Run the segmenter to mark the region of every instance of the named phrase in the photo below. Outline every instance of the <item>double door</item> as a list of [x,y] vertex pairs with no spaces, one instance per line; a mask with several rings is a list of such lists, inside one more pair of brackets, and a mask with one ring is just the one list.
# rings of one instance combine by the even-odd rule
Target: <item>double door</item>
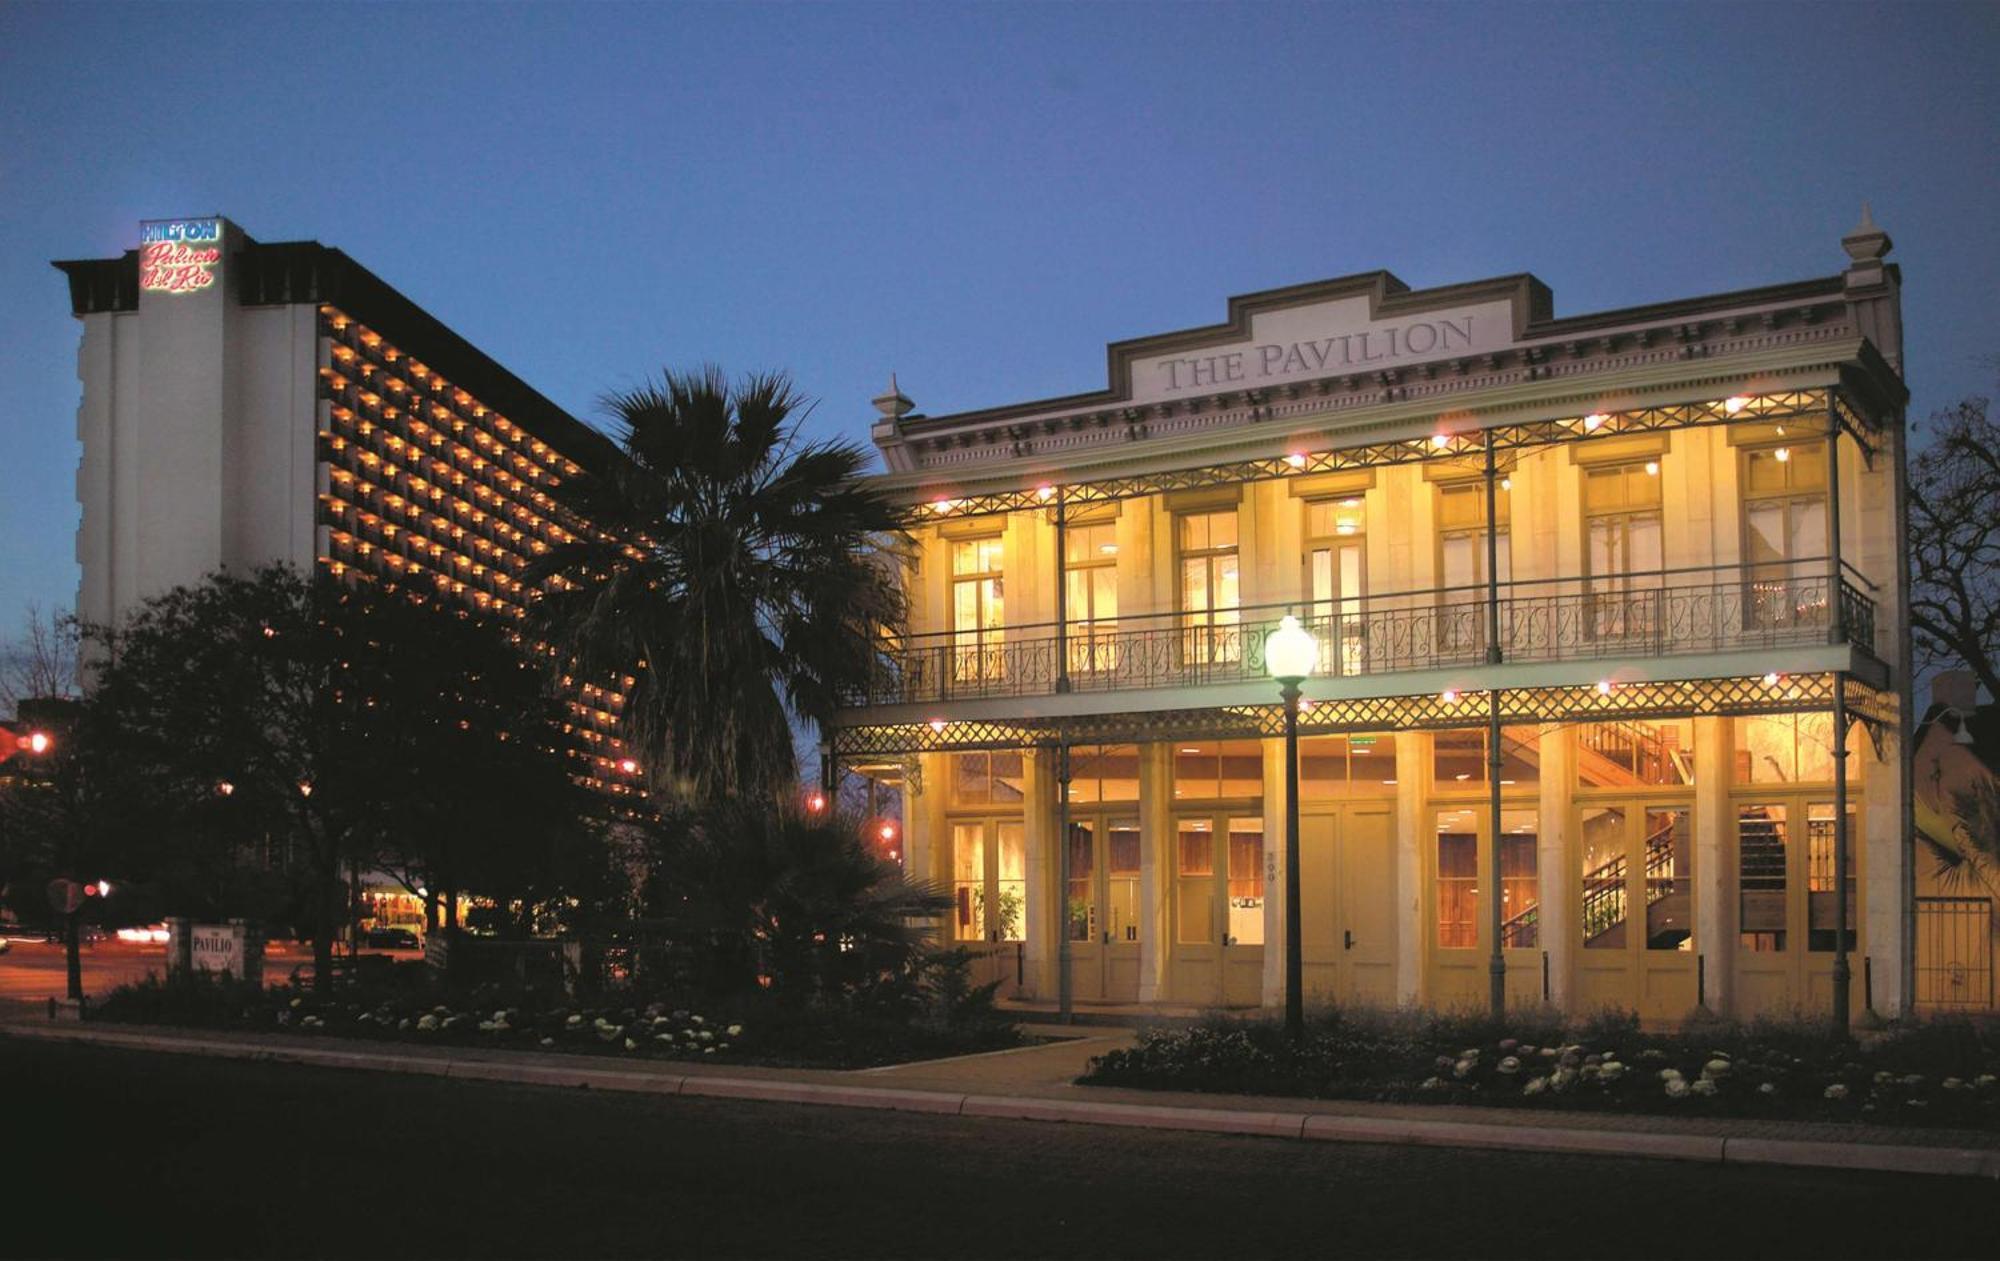
[[1487,804],[1436,807],[1429,813],[1430,830],[1425,853],[1427,929],[1425,1002],[1436,1008],[1482,1008],[1489,1001],[1492,942],[1490,873],[1498,849],[1501,949],[1506,971],[1505,998],[1508,1008],[1539,1005],[1544,999],[1545,951],[1539,901],[1539,829],[1536,809],[1505,806],[1496,837]]
[[1647,1021],[1678,1021],[1699,1002],[1691,802],[1592,802],[1576,808],[1575,823],[1578,880],[1570,886],[1578,911],[1580,947],[1576,955],[1577,1009],[1588,1010],[1606,1007],[1635,1011]]
[[1386,803],[1305,814],[1301,820],[1301,942],[1304,990],[1308,1002],[1392,1006],[1396,1003],[1393,874],[1394,833],[1392,808]]
[[1267,882],[1273,874],[1267,863],[1263,819],[1257,815],[1224,810],[1175,817],[1172,991],[1176,1002],[1201,1005],[1261,1006]]
[[[1735,801],[1738,939],[1735,952],[1733,1004],[1738,1013],[1829,1010],[1839,910],[1834,874],[1836,815],[1830,789],[1823,793],[1742,795]],[[1864,852],[1858,814],[1850,804],[1848,819],[1847,943],[1851,967],[1850,1010],[1859,1011],[1864,998],[1863,965],[1859,956],[1861,906],[1857,894],[1861,874],[1857,860]]]
[[1070,938],[1072,992],[1077,1001],[1124,1003],[1137,1002],[1142,928],[1140,918],[1141,834],[1137,817],[1093,813],[1072,820],[1068,828],[1069,884],[1066,894],[1065,930]]

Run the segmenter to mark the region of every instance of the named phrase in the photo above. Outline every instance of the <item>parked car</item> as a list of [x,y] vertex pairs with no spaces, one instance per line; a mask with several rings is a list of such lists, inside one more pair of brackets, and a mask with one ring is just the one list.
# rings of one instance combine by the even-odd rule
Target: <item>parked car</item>
[[375,928],[368,930],[364,938],[366,946],[372,949],[422,949],[421,939],[411,929],[395,926]]

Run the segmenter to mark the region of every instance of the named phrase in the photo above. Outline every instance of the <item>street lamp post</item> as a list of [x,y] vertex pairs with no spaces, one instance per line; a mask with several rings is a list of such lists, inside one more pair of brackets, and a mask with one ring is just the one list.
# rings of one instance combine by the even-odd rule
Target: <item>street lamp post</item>
[[1266,672],[1280,684],[1285,711],[1286,820],[1285,837],[1285,1016],[1287,1036],[1296,1043],[1304,1040],[1301,917],[1298,718],[1302,683],[1310,674],[1318,654],[1318,643],[1293,615],[1287,614],[1265,642]]

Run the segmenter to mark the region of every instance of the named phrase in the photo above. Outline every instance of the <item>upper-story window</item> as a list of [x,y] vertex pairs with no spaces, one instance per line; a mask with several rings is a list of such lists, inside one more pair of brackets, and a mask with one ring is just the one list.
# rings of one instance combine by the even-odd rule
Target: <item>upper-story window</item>
[[951,542],[951,620],[954,680],[960,683],[994,680],[1006,676],[1002,654],[1004,611],[1003,549],[1000,536]]
[[1585,469],[1582,488],[1590,633],[1600,638],[1650,635],[1660,624],[1658,603],[1663,557],[1659,461],[1649,460]]
[[1114,663],[1116,620],[1118,615],[1116,523],[1106,523],[1070,526],[1064,530],[1064,572],[1066,615],[1070,625],[1068,636],[1070,673],[1112,670]]
[[[1487,522],[1486,486],[1482,480],[1440,486],[1438,498],[1441,585],[1447,588],[1482,586],[1488,581]],[[1497,521],[1497,578],[1502,585],[1511,580],[1510,517],[1510,490],[1495,487],[1495,514]]]
[[[1484,644],[1487,632],[1483,589],[1488,581],[1487,485],[1481,480],[1441,485],[1438,489],[1438,528],[1440,592],[1434,642],[1438,650],[1453,654],[1477,653]],[[1497,581],[1503,585],[1511,581],[1510,494],[1506,488],[1494,487]]]
[[1800,562],[1821,560],[1828,555],[1826,450],[1823,441],[1755,449],[1743,453],[1743,557],[1749,568],[1747,623],[1763,629],[1823,622],[1828,598],[1825,575],[1819,566],[1804,566]]
[[1183,615],[1184,650],[1190,661],[1201,663],[1238,661],[1241,655],[1237,511],[1231,510],[1182,514],[1177,520],[1180,578],[1179,604]]
[[1323,656],[1331,649],[1332,659],[1320,664],[1343,675],[1360,674],[1365,667],[1365,629],[1361,597],[1365,594],[1366,572],[1365,507],[1359,495],[1344,498],[1306,501],[1304,542],[1305,584],[1310,600],[1308,620],[1321,643]]

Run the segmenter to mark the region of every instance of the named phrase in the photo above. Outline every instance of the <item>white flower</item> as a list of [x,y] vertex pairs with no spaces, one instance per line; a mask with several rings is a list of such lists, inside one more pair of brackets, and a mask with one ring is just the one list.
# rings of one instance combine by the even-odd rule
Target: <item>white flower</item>
[[739,1037],[742,1033],[744,1027],[740,1024],[733,1024],[727,1027],[726,1032],[727,1036],[734,1038]]
[[713,1054],[716,1049],[712,1046],[702,1048],[704,1054]]
[[399,1020],[397,1026],[398,1030],[406,1030],[410,1028],[412,1022],[406,1017]]
[[1600,1065],[1599,1072],[1600,1079],[1606,1081],[1614,1081],[1620,1078],[1625,1071],[1625,1067],[1620,1061],[1612,1060]]
[[569,1027],[575,1027],[583,1024],[583,1018],[581,1014],[573,1013],[567,1017],[565,1024]]
[[1702,1076],[1706,1079],[1713,1079],[1727,1076],[1732,1070],[1732,1064],[1726,1059],[1716,1058],[1708,1061],[1703,1067]]
[[699,1033],[700,1041],[707,1042],[713,1041],[714,1036],[712,1031],[704,1030]]
[[623,1044],[625,1050],[629,1051],[636,1050],[638,1045],[636,1041],[628,1037],[624,1039]]
[[437,1030],[440,1022],[435,1014],[427,1013],[418,1020],[417,1026],[419,1030],[429,1032]]
[[1768,1096],[1776,1095],[1777,1089],[1775,1084],[1769,1081],[1760,1084],[1757,1088],[1758,1093]]
[[1983,1089],[1993,1087],[1996,1083],[1996,1075],[1988,1073],[1983,1073],[1974,1078],[1974,1085]]
[[1824,1098],[1830,1100],[1845,1100],[1849,1094],[1848,1087],[1842,1083],[1835,1083],[1826,1087],[1823,1093]]
[[298,998],[293,998],[289,1004],[290,1008],[295,1010],[301,1007],[302,1003],[302,999]]
[[540,1039],[539,1045],[546,1047],[550,1047],[555,1045],[555,1039],[551,1036],[545,1036]]
[[1690,1093],[1689,1083],[1678,1077],[1665,1081],[1665,1092],[1668,1098],[1684,1098]]
[[1962,1079],[1955,1077],[1948,1077],[1943,1080],[1942,1085],[1943,1089],[1954,1091],[1967,1088]]
[[1520,1062],[1517,1057],[1510,1055],[1501,1059],[1496,1070],[1503,1075],[1512,1075],[1518,1072],[1520,1068]]
[[1566,1092],[1579,1078],[1578,1070],[1568,1067],[1558,1067],[1550,1077],[1550,1088],[1558,1093]]
[[1435,1090],[1442,1089],[1445,1084],[1442,1078],[1437,1076],[1431,1076],[1421,1083],[1419,1088],[1423,1090]]
[[1683,1074],[1677,1069],[1669,1067],[1659,1071],[1658,1076],[1660,1080],[1670,1083],[1683,1080]]
[[692,1024],[701,1025],[705,1023],[705,1021],[703,1017],[699,1015],[691,1015],[689,1018]]
[[1693,1083],[1690,1089],[1695,1094],[1707,1097],[1715,1096],[1718,1092],[1718,1088],[1714,1079],[1705,1077]]
[[1549,1087],[1549,1078],[1537,1076],[1524,1083],[1522,1094],[1529,1096],[1538,1095],[1545,1092]]

